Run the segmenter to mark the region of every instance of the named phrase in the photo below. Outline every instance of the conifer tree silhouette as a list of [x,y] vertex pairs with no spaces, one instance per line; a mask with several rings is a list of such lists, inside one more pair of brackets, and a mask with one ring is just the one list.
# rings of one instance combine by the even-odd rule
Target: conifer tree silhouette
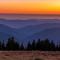
[[36,50],[36,44],[35,40],[33,40],[32,45],[32,50]]
[[27,45],[26,51],[27,50],[32,50],[32,46],[30,42],[30,40]]
[[0,51],[2,48],[2,44],[0,40]]
[[36,43],[36,50],[41,50],[41,43],[39,38],[38,41]]
[[1,46],[3,51],[4,50],[6,49],[4,41],[4,39]]
[[9,50],[17,50],[17,49],[19,45],[18,43],[17,45],[17,43],[14,38],[15,37],[10,37],[12,38],[8,38],[8,41],[6,45],[6,49]]
[[24,50],[24,47],[23,42],[20,47],[20,50]]

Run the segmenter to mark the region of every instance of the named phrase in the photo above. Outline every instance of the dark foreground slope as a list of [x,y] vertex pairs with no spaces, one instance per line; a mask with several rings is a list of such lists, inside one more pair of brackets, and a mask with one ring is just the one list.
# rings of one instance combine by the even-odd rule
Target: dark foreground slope
[[33,60],[37,59],[42,60],[60,60],[60,52],[56,51],[57,52],[51,51],[52,52],[48,51],[50,52],[46,51],[47,52],[41,51],[13,51],[15,52],[11,51],[3,51],[5,52],[1,51],[0,52],[0,60]]

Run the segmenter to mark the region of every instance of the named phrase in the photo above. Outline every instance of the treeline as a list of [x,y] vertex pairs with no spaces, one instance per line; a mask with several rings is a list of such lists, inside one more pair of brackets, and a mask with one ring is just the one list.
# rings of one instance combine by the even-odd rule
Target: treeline
[[37,50],[42,51],[60,51],[60,45],[58,44],[59,45],[54,45],[56,44],[52,41],[47,40],[49,39],[42,40],[38,39],[37,41],[33,40],[31,43],[30,40],[27,44],[27,46],[24,46],[23,42],[22,44],[20,44],[16,41],[15,41],[14,37],[10,37],[12,38],[8,38],[8,40],[6,44],[3,42],[5,41],[1,42],[0,43],[0,50],[5,51],[5,50],[12,51],[32,51],[33,49],[33,51]]

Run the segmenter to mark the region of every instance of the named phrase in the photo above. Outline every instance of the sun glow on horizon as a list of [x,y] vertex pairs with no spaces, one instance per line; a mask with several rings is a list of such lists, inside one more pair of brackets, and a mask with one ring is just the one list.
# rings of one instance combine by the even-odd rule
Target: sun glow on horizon
[[60,14],[60,0],[41,0],[43,1],[39,0],[21,0],[23,1],[19,0],[3,0],[1,1],[0,2],[0,13],[11,13],[24,14]]

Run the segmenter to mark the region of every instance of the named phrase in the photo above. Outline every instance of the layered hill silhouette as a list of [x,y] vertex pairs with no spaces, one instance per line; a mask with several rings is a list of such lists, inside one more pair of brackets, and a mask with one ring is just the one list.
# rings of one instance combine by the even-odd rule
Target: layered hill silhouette
[[[28,42],[29,40],[32,41],[33,39],[37,40],[39,37],[42,40],[46,38],[47,38],[54,41],[56,43],[59,42],[60,39],[60,22],[59,21],[56,22],[56,21],[55,22],[54,21],[52,22],[52,21],[49,22],[49,21],[45,22],[44,21],[38,21],[36,22],[36,20],[35,21],[31,21],[29,20],[29,21],[24,21],[24,20],[23,21],[18,21],[16,22],[16,21],[12,21],[12,20],[11,21],[5,21],[3,20],[3,21],[0,21],[1,24],[0,24],[0,39],[1,41],[4,40],[4,41],[7,41],[8,37],[10,37],[10,36],[14,36],[15,38],[18,42],[23,42],[25,43]],[[14,24],[16,25],[16,27],[18,26],[21,26],[17,28],[14,27],[15,28],[11,27],[11,25],[14,26]],[[13,22],[9,24],[9,22]],[[20,23],[18,24],[18,22]],[[23,23],[25,24],[23,25]],[[41,22],[43,22],[41,23]],[[2,23],[1,22],[2,22]],[[14,22],[15,22],[15,23]],[[38,22],[39,22],[39,23]],[[14,24],[13,23],[14,23]],[[27,24],[28,23],[28,24]],[[18,25],[17,24],[18,24]]]

